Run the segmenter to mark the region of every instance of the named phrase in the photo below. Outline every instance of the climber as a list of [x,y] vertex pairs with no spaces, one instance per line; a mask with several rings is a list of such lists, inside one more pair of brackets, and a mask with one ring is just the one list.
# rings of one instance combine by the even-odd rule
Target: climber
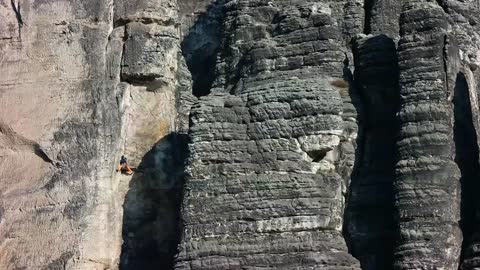
[[120,163],[117,169],[117,171],[124,172],[129,175],[130,175],[134,172],[133,171],[128,164],[127,159],[124,155],[122,155],[120,161]]

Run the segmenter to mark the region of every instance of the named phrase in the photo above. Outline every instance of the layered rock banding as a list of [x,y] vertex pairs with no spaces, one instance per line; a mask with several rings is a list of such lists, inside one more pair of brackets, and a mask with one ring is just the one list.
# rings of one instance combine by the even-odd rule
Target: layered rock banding
[[[348,91],[348,87],[336,88],[331,82],[342,81],[344,54],[341,49],[342,36],[326,6],[320,5],[316,11],[308,4],[277,1],[274,6],[262,1],[228,1],[225,5],[225,39],[221,45],[231,51],[219,59],[217,79],[210,95],[201,99],[191,111],[189,176],[187,180],[183,213],[185,233],[175,269],[223,269],[234,268],[291,269],[301,267],[324,267],[328,269],[359,269],[358,264],[348,252],[341,233],[344,181],[336,171],[345,134],[342,119],[343,102],[340,91]],[[321,112],[308,112],[310,108],[322,108]]]
[[406,4],[400,19],[400,27],[399,56],[401,105],[399,115],[401,129],[397,144],[399,155],[399,160],[396,167],[395,200],[398,213],[399,233],[399,240],[395,249],[395,258],[394,269],[425,269],[438,267],[442,265],[447,269],[457,268],[462,238],[458,223],[460,219],[460,210],[459,185],[460,173],[457,165],[454,161],[453,122],[453,106],[449,100],[450,92],[447,80],[447,67],[443,61],[447,61],[446,46],[448,22],[445,14],[441,7],[434,3],[412,1]]
[[[479,199],[479,118],[478,91],[480,56],[479,4],[475,1],[379,0],[256,0],[14,1],[0,0],[0,227],[0,269],[386,269],[477,269],[480,263]],[[132,177],[114,173],[120,154],[125,154],[137,170]]]

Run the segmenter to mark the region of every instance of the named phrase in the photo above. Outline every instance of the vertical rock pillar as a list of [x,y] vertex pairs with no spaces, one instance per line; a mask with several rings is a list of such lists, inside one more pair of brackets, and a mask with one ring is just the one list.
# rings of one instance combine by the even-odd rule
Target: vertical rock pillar
[[396,181],[394,186],[395,204],[398,214],[399,238],[394,253],[395,260],[394,269],[457,269],[462,238],[458,223],[460,218],[459,199],[459,184],[460,172],[454,161],[453,112],[446,68],[445,47],[448,23],[442,8],[435,3],[419,1],[410,1],[405,4],[400,19],[400,39],[398,47],[399,57],[401,102],[399,116],[401,127],[397,143],[399,159],[396,168]]

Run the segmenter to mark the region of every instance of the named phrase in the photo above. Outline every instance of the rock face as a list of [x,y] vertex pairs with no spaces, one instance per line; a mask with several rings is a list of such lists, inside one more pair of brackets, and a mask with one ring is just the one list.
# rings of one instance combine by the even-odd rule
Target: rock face
[[400,28],[399,21],[399,17],[402,10],[402,4],[407,1],[384,0],[365,0],[365,33],[378,35],[379,34],[384,34],[398,41]]
[[[477,194],[480,187],[478,86],[480,79],[480,5],[477,1],[429,0],[148,0],[50,1],[0,0],[0,199],[0,269],[191,269],[405,269],[479,269],[480,203]],[[136,170],[133,177],[114,172],[123,153]]]
[[241,269],[246,268],[287,269],[323,267],[327,269],[359,269],[358,263],[348,252],[341,233],[345,183],[337,171],[342,154],[342,141],[348,140],[342,117],[343,103],[341,91],[348,91],[348,85],[332,86],[336,82],[342,82],[344,55],[341,48],[342,36],[327,6],[306,4],[299,1],[294,4],[278,1],[273,5],[260,1],[230,1],[225,4],[225,38],[222,43],[223,52],[219,60],[215,85],[211,94],[203,98],[192,108],[190,132],[191,136],[189,174],[186,186],[183,216],[185,231],[176,269]]
[[1,133],[0,206],[2,210],[0,228],[0,264],[2,269],[58,269],[65,267],[72,269],[104,269],[115,262],[119,255],[119,236],[121,197],[117,198],[118,182],[113,175],[119,144],[116,140],[120,133],[120,117],[114,87],[117,77],[108,75],[107,68],[115,69],[116,57],[112,52],[114,41],[109,42],[108,38],[112,29],[110,4],[100,1],[64,1],[59,4],[53,1],[36,2],[32,4],[25,1],[1,1],[0,6],[0,39],[1,77],[0,82],[2,122]]
[[[167,138],[175,137],[178,107],[177,94],[180,84],[178,79],[182,66],[180,59],[180,39],[177,22],[178,9],[169,1],[0,1],[0,68],[2,75],[0,81],[1,122],[0,129],[0,153],[2,165],[0,171],[0,269],[117,269],[119,264],[122,241],[122,227],[131,231],[124,238],[127,251],[130,245],[148,242],[165,249],[165,235],[152,240],[140,242],[142,233],[150,235],[158,227],[142,228],[150,207],[155,209],[158,202],[146,197],[147,191],[160,191],[158,196],[175,189],[175,184],[165,185],[166,179],[174,182],[169,169],[162,167],[165,159],[170,159],[168,150],[174,143],[166,143]],[[132,178],[115,172],[119,156],[125,153],[134,167],[144,159],[143,174],[137,174]],[[176,232],[176,226],[169,230],[163,223],[174,223],[175,216],[167,211],[173,207],[161,201],[165,208],[153,214],[157,217],[169,216],[157,224],[167,233]],[[143,156],[153,148],[155,163],[147,163],[151,155]],[[139,210],[136,216],[131,215],[132,209]],[[122,220],[122,203],[126,213]],[[140,198],[131,203],[136,195]]]
[[399,46],[399,56],[401,105],[399,116],[401,127],[399,138],[397,143],[399,158],[396,169],[397,178],[395,184],[395,202],[398,213],[399,231],[400,237],[395,250],[395,269],[423,269],[434,268],[442,265],[447,269],[457,268],[462,238],[458,223],[460,219],[459,186],[460,173],[457,165],[454,161],[453,122],[453,107],[449,99],[452,94],[448,82],[447,65],[442,61],[447,61],[448,24],[446,16],[441,7],[435,4],[412,1],[406,4],[400,20],[401,26]]

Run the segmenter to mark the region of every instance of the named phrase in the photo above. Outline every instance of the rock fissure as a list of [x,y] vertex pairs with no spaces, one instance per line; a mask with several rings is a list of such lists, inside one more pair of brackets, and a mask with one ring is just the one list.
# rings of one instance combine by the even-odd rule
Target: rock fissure
[[345,232],[351,253],[359,260],[363,269],[391,269],[393,264],[393,245],[395,241],[395,235],[393,200],[393,191],[395,156],[395,144],[398,133],[398,121],[396,116],[400,100],[398,79],[399,75],[398,59],[395,43],[392,39],[384,35],[372,36],[372,35],[358,37],[354,42],[353,51],[355,66],[355,86],[361,98],[362,106],[357,143],[356,162],[351,177],[351,181],[345,216]]
[[458,73],[455,84],[453,101],[454,107],[454,117],[455,121],[454,130],[454,137],[456,152],[455,160],[459,167],[461,174],[461,217],[460,224],[463,234],[462,255],[460,260],[462,262],[460,269],[472,269],[475,265],[474,260],[471,259],[472,252],[471,245],[478,221],[477,213],[479,202],[474,192],[480,188],[478,180],[480,175],[479,152],[477,141],[477,134],[473,124],[472,109],[470,102],[469,86],[463,73]]
[[375,3],[378,0],[365,0],[364,3],[364,15],[365,13],[364,22],[364,26],[363,33],[366,34],[370,34],[372,30],[371,28],[372,20],[372,14]]
[[18,35],[20,42],[21,40],[21,35],[24,24],[21,12],[21,7],[20,2],[15,3],[15,0],[11,0],[11,2],[10,3],[13,10],[14,11],[17,22],[18,30]]
[[205,96],[209,94],[215,79],[215,74],[218,54],[220,50],[223,19],[223,1],[217,0],[211,2],[206,8],[206,10],[197,17],[196,20],[187,31],[185,36],[181,44],[182,49],[182,53],[192,77],[192,94],[197,97]]
[[[136,116],[153,119],[135,126],[138,132],[133,139],[144,139],[140,136],[146,136],[147,140],[138,150],[137,142],[132,142],[134,147],[124,150],[142,161],[137,162],[137,168],[130,181],[123,206],[124,210],[122,234],[123,242],[120,264],[121,270],[138,269],[173,269],[173,262],[181,232],[179,209],[183,193],[183,167],[186,151],[185,146],[187,142],[185,135],[177,132],[183,128],[177,123],[186,116],[176,115],[184,104],[177,99],[184,97],[178,91],[184,91],[176,80],[182,80],[179,74],[184,67],[178,57],[180,44],[178,25],[169,19],[165,21],[161,19],[140,17],[135,19],[120,19],[125,28],[121,72],[122,82],[127,91],[124,95],[128,104],[125,114],[129,121],[137,121]],[[137,154],[140,149],[147,152],[142,157]],[[157,101],[156,105],[150,101]],[[155,125],[150,128],[149,123]]]

